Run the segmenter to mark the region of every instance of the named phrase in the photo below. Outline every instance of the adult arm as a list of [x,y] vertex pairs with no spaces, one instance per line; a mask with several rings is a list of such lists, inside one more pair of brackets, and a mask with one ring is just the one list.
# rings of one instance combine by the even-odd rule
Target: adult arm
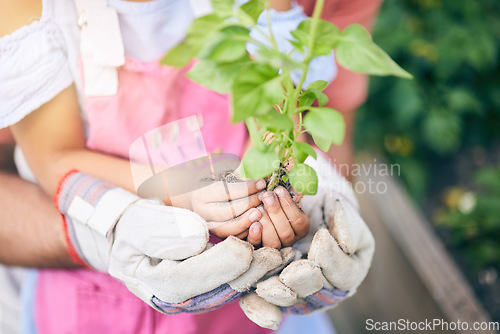
[[68,254],[64,238],[62,220],[61,216],[57,211],[49,197],[36,185],[21,179],[15,174],[0,172],[0,200],[2,208],[0,214],[0,263],[7,265],[33,267],[64,267],[68,268],[76,266]]
[[[75,265],[68,254],[63,234],[61,217],[47,195],[37,186],[20,178],[16,173],[13,157],[14,141],[7,129],[2,129],[0,133],[0,201],[2,207],[0,214],[0,263],[7,265],[35,267],[74,267]],[[26,209],[29,202],[29,210]]]

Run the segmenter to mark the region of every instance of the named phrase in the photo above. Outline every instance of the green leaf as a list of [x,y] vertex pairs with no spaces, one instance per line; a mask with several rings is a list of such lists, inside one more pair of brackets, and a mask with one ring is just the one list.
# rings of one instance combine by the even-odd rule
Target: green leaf
[[214,13],[220,17],[225,18],[231,17],[233,14],[233,9],[234,1],[232,0],[211,0],[211,2],[212,8]]
[[325,105],[328,101],[329,100],[326,94],[322,93],[320,90],[313,88],[308,88],[307,90],[302,93],[299,99],[299,107],[307,106],[311,106],[317,98],[319,106],[321,106]]
[[473,93],[472,89],[462,88],[456,88],[452,89],[444,96],[450,110],[457,113],[472,112],[472,113],[481,114],[482,108],[483,107],[480,101],[477,96]]
[[264,10],[265,9],[266,1],[262,0],[250,0],[242,5],[240,8],[245,13],[251,18],[254,23],[255,25],[260,15]]
[[274,132],[278,130],[292,130],[294,126],[293,121],[286,115],[278,112],[274,110],[272,110],[266,114],[258,116],[257,120],[260,125]]
[[199,54],[199,58],[211,60],[219,62],[231,62],[241,58],[247,54],[246,45],[246,41],[242,38],[248,37],[250,32],[248,29],[238,26],[229,26],[212,35],[206,42],[205,46]]
[[401,131],[410,131],[414,128],[417,121],[422,115],[425,109],[424,104],[424,100],[421,96],[421,89],[419,86],[418,82],[411,80],[397,80],[394,87],[390,89],[389,97],[386,99],[389,105],[384,107],[389,109],[393,115],[394,126],[396,127]]
[[193,39],[188,39],[190,40],[186,40],[172,49],[164,56],[160,62],[163,65],[168,65],[176,67],[183,67],[187,65],[196,55],[203,46],[204,41],[197,40]]
[[217,15],[213,13],[197,18],[193,21],[188,29],[187,36],[190,37],[202,38],[207,36],[215,31],[220,29],[225,26],[225,20],[217,16]]
[[342,33],[342,37],[336,48],[336,60],[342,66],[352,71],[357,72],[383,76],[388,75],[392,75],[409,79],[413,77],[396,63],[379,47],[372,41],[370,33],[362,26],[357,24],[351,24]]
[[260,151],[257,148],[253,147],[248,150],[244,156],[242,161],[244,173],[245,177],[256,180],[262,178],[269,176],[273,172],[278,169],[280,164],[278,154],[274,150],[270,149],[264,152]]
[[[316,39],[315,39],[312,53],[313,57],[330,54],[339,41],[341,35],[339,29],[333,24],[324,20],[319,20],[316,32]],[[312,19],[308,19],[301,22],[297,28],[297,29],[291,32],[292,36],[300,43],[306,47],[309,43],[309,34],[312,23]]]
[[307,165],[299,163],[300,164],[295,164],[288,174],[291,185],[299,192],[306,195],[315,195],[317,192],[318,182],[318,178],[316,173],[314,169]]
[[315,150],[312,147],[312,146],[304,142],[295,142],[293,145],[293,151],[298,161],[298,162],[302,163],[306,160],[308,156],[312,156],[315,160],[317,158],[317,154]]
[[296,30],[290,32],[293,37],[295,38],[293,45],[297,47],[298,45],[303,46],[307,45],[308,37],[309,37],[308,32],[309,31],[305,31],[305,27],[300,25],[299,25]]
[[314,107],[305,115],[303,123],[304,127],[312,136],[316,144],[321,150],[327,152],[332,143],[339,145],[342,143],[345,133],[345,123],[342,115],[337,111],[333,109],[325,107]]
[[278,52],[271,47],[265,47],[260,45],[256,47],[256,52],[252,55],[256,63],[263,63],[275,68],[294,68],[296,67],[294,63],[287,56],[280,52]]
[[457,114],[452,113],[448,110],[436,108],[429,111],[422,123],[422,138],[426,141],[428,146],[439,154],[449,154],[456,151],[461,143],[462,125],[461,120]]
[[309,94],[302,93],[299,99],[299,107],[307,107],[311,106],[314,102],[316,98],[314,95],[314,94],[309,93]]
[[331,140],[320,137],[313,134],[312,137],[317,147],[324,152],[328,152],[330,148],[333,143]]
[[304,55],[305,54],[304,45],[299,42],[300,41],[293,40],[289,40],[289,41],[295,48],[297,50],[302,54]]
[[245,122],[253,144],[255,148],[262,152],[265,152],[270,148],[264,143],[263,139],[263,135],[260,134],[256,123],[254,118],[248,118]]
[[270,107],[280,102],[283,98],[283,88],[281,84],[281,79],[277,70],[269,65],[261,64],[252,64],[245,67],[238,72],[232,87],[232,107],[233,113],[232,122],[238,122],[250,117],[267,113]]
[[234,80],[239,70],[240,70],[251,61],[247,53],[242,58],[236,61],[227,63],[219,63],[208,60],[201,60],[195,64],[187,74],[190,79],[212,90],[222,94],[230,92]]
[[160,62],[161,64],[179,67],[184,67],[198,54],[205,44],[208,36],[225,26],[225,20],[215,14],[208,14],[210,15],[203,16],[194,20],[188,30],[186,40],[169,51]]
[[322,91],[328,86],[328,82],[323,80],[318,80],[311,82],[307,87],[307,89],[316,89],[320,91]]

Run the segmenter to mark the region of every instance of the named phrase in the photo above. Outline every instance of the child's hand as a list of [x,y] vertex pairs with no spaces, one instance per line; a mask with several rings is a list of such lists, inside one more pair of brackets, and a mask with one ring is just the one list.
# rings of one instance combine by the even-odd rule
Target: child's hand
[[[308,234],[310,225],[309,217],[299,208],[286,189],[282,187],[277,187],[273,192],[263,192],[262,198],[263,205],[259,206],[263,217],[259,220],[261,227],[256,222],[250,229],[250,233],[247,240],[255,246],[261,244],[268,247],[279,248],[291,246],[297,241],[303,238]],[[257,233],[252,233],[255,228],[257,231],[261,228],[261,239]]]
[[191,198],[192,210],[207,220],[210,232],[220,238],[225,238],[232,234],[241,239],[247,237],[249,227],[255,222],[262,218],[262,214],[256,207],[261,203],[259,196],[267,185],[263,179],[258,181],[227,182],[221,181],[215,181],[210,185],[202,188],[192,193]]

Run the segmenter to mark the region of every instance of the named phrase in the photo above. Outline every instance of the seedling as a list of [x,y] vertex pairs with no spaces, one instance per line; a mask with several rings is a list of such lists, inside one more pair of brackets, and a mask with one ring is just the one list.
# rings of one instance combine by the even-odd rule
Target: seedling
[[[340,145],[344,139],[345,127],[342,115],[336,110],[326,107],[329,98],[322,92],[328,84],[324,81],[315,81],[303,88],[311,60],[316,57],[330,54],[334,49],[337,63],[346,68],[355,72],[377,75],[393,75],[408,79],[412,76],[396,64],[383,50],[373,43],[370,33],[362,25],[352,24],[341,32],[337,26],[320,18],[325,0],[317,0],[312,18],[305,20],[291,34],[292,53],[286,54],[279,50],[273,34],[262,29],[256,23],[262,12],[269,9],[269,0],[251,0],[240,6],[232,0],[212,0],[213,13],[194,20],[189,29],[185,41],[170,51],[162,60],[163,64],[180,67],[185,66],[195,58],[200,59],[188,73],[188,77],[210,89],[222,93],[230,93],[232,98],[232,122],[245,122],[254,146],[249,149],[242,160],[244,176],[253,179],[268,178],[268,190],[272,190],[279,184],[290,184],[298,191],[304,194],[316,194],[318,183],[316,172],[304,162],[308,156],[317,157],[312,145],[297,140],[301,133],[306,132],[311,135],[317,147],[326,153],[332,144]],[[251,37],[249,29],[256,29],[267,38],[266,44]],[[246,48],[247,42],[257,46],[258,53],[253,58],[248,55]],[[300,71],[300,79],[296,85],[292,82],[291,73]],[[301,53],[301,61],[292,58],[292,54]],[[268,10],[267,15],[269,26],[271,22]]]

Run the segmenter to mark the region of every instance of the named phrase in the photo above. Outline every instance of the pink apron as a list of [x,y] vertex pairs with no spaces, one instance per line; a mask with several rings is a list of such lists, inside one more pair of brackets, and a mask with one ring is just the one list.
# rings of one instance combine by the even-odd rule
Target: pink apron
[[[119,86],[117,96],[87,98],[86,107],[90,128],[88,145],[91,149],[123,157],[128,157],[130,143],[145,133],[169,122],[197,114],[201,115],[203,125],[201,131],[207,151],[221,150],[240,155],[247,137],[244,125],[230,125],[228,97],[210,91],[184,77],[187,69],[177,69],[159,65],[155,62],[144,62],[127,59],[125,65],[118,69]],[[110,334],[191,333],[269,333],[267,329],[262,329],[247,319],[236,303],[229,304],[217,310],[200,314],[165,315],[156,311],[130,293],[123,284],[106,274],[81,269],[77,270],[40,270],[36,296],[36,323],[40,334]]]

